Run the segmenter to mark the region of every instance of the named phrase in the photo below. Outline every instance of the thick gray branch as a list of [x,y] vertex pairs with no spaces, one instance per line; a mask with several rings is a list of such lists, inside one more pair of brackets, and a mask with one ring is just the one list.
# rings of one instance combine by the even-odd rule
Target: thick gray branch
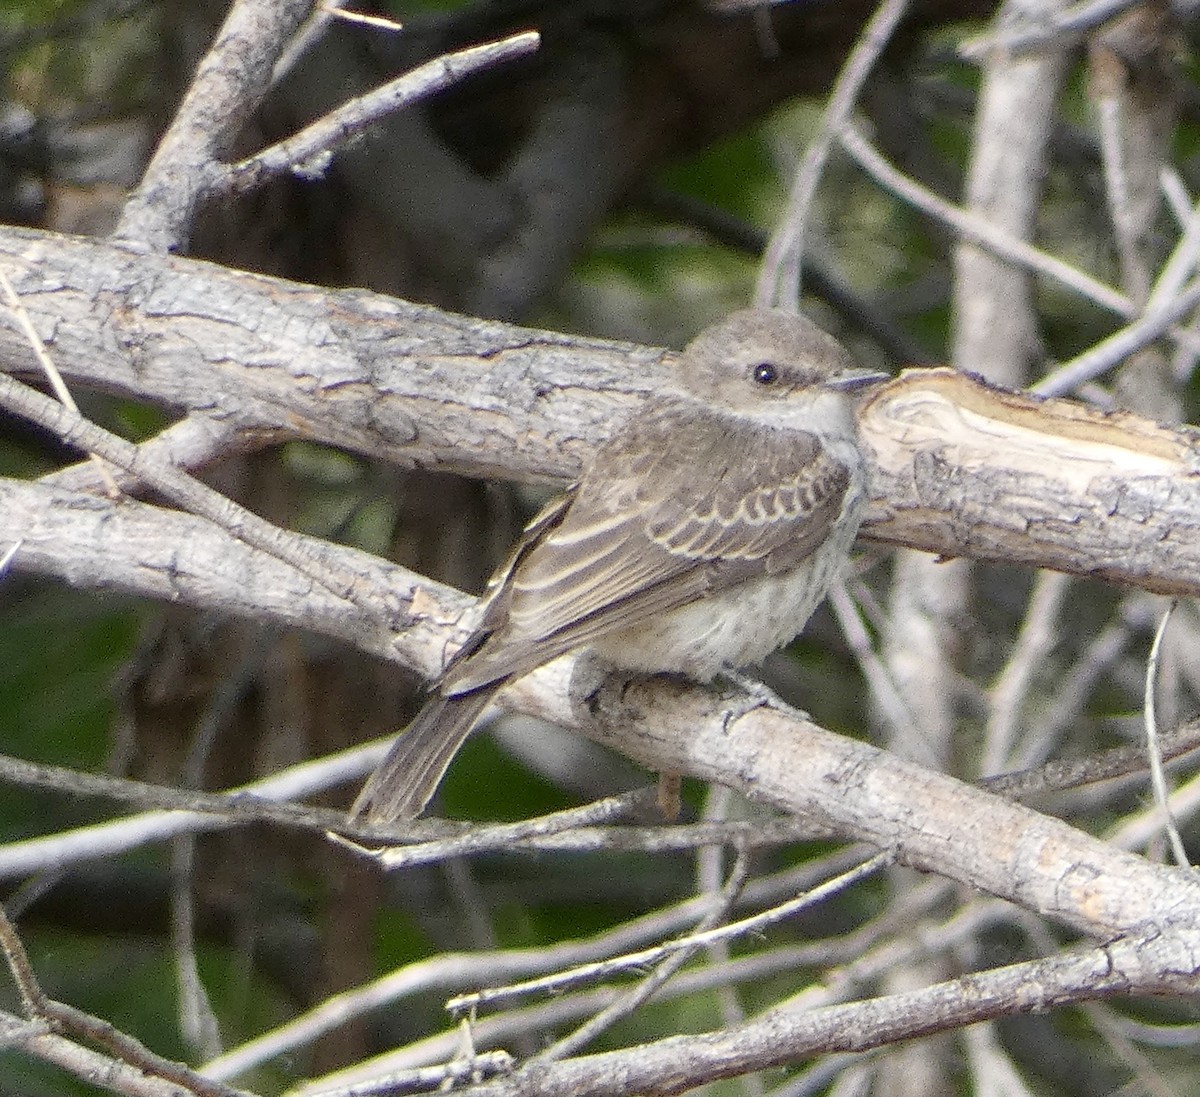
[[[342,599],[292,566],[237,539],[204,518],[127,499],[115,502],[107,497],[75,492],[51,485],[0,479],[1,536],[21,541],[14,566],[34,573],[56,576],[75,587],[135,594],[231,615],[251,617],[332,637],[379,657],[400,661],[430,676],[440,668],[447,628],[472,604],[471,598],[428,583],[402,568],[362,552],[295,535],[331,564],[362,576],[366,585],[382,594],[377,615]],[[396,636],[388,629],[389,621],[400,627]]]
[[[108,243],[0,228],[0,258],[69,383],[106,389],[209,418],[244,447],[295,438],[316,440],[397,464],[524,480],[569,479],[620,419],[668,381],[667,351],[482,322],[360,291],[326,291],[177,258],[133,254]],[[942,554],[1042,566],[1171,593],[1200,595],[1200,490],[1192,432],[1163,429],[1128,417],[1107,420],[1070,404],[1017,405],[963,383],[951,391],[937,373],[916,375],[874,401],[862,421],[875,461],[874,502],[864,536]],[[0,369],[34,373],[31,351],[8,316],[0,317]],[[19,538],[23,528],[10,523],[6,535]]]

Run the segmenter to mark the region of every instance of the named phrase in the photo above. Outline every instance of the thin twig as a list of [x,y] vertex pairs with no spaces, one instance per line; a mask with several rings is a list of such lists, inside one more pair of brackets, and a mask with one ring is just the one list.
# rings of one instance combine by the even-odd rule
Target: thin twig
[[11,281],[4,272],[0,269],[0,285],[7,305],[12,312],[38,362],[60,402],[72,411],[79,415],[79,409],[64,381],[60,372],[50,356],[27,311],[21,301]]
[[1031,387],[1030,392],[1046,396],[1063,395],[1120,363],[1134,353],[1165,335],[1187,313],[1200,303],[1200,279],[1195,279],[1186,289],[1156,312],[1146,312],[1140,318],[1075,358],[1065,363]]
[[1168,837],[1176,863],[1181,867],[1190,867],[1190,863],[1182,842],[1175,819],[1171,810],[1161,754],[1156,707],[1156,688],[1162,641],[1168,624],[1177,604],[1176,600],[1172,599],[1163,615],[1155,634],[1146,667],[1144,698],[1144,719],[1146,738],[1146,748],[1154,797],[1162,814],[1163,825]]
[[[1180,237],[1162,269],[1147,303],[1147,310],[1160,307],[1182,290],[1183,285],[1200,263],[1200,202],[1194,203],[1177,171],[1167,165],[1160,170],[1160,184],[1168,206],[1176,217],[1182,231]],[[1183,330],[1176,349],[1172,364],[1172,374],[1179,382],[1184,382],[1191,376],[1200,353],[1200,339],[1196,332],[1196,323],[1194,317]]]
[[515,1059],[503,1049],[456,1056],[447,1062],[381,1074],[348,1089],[327,1090],[328,1097],[399,1097],[404,1094],[423,1094],[455,1092],[459,1087],[482,1083],[492,1077],[511,1073],[515,1066]]
[[199,967],[194,896],[196,883],[195,879],[196,835],[181,835],[172,842],[170,868],[168,933],[169,945],[174,961],[177,992],[177,1006],[180,1032],[192,1054],[205,1059],[213,1057],[221,1051],[220,1030],[216,1013]]
[[324,35],[337,12],[349,0],[323,0],[323,2],[315,4],[309,14],[300,24],[281,50],[272,67],[271,82],[273,86],[278,85],[297,63]]
[[1182,229],[1186,230],[1193,213],[1193,202],[1179,173],[1173,166],[1168,164],[1160,168],[1159,180],[1167,206]]
[[1123,1088],[1140,1090],[1150,1097],[1180,1097],[1181,1089],[1172,1080],[1168,1080],[1144,1052],[1138,1048],[1119,1024],[1115,1010],[1100,1003],[1085,1003],[1081,1008],[1109,1050],[1114,1060],[1125,1065],[1132,1076]]
[[0,949],[8,965],[21,998],[24,1009],[31,1018],[41,1015],[41,1009],[46,997],[40,986],[33,968],[16,928],[8,917],[4,907],[0,904]]
[[1020,712],[1035,675],[1042,669],[1046,657],[1058,640],[1056,625],[1071,579],[1063,574],[1043,571],[1038,574],[1020,631],[1004,667],[989,692],[989,711],[984,740],[984,749],[980,772],[986,775],[997,772],[1009,765]]
[[207,519],[231,535],[292,566],[336,596],[348,602],[379,621],[386,618],[386,592],[361,589],[363,578],[315,555],[302,539],[262,518],[164,460],[157,451],[145,450],[85,419],[74,409],[62,405],[8,376],[0,374],[0,406],[50,430],[69,445],[94,453],[131,473],[187,511]]
[[[16,319],[28,343],[59,401],[76,415],[80,414],[72,395],[36,329],[28,312],[7,275],[0,269],[0,286],[6,303]],[[96,468],[112,499],[120,496],[120,489],[104,461],[94,453],[89,453],[89,459]]]
[[[570,1034],[552,1044],[533,1058],[538,1061],[550,1061],[566,1058],[585,1047],[605,1031],[634,1012],[687,963],[702,946],[693,945],[665,957],[646,978],[630,991],[611,1003]],[[717,928],[724,922],[746,883],[749,862],[746,851],[742,849],[714,906],[700,923],[700,933]]]
[[403,24],[390,18],[344,9],[339,5],[346,0],[336,0],[336,2],[323,2],[319,5],[320,9],[331,17],[346,22],[366,26],[373,29],[397,32],[403,30]]
[[[1155,801],[1147,804],[1138,812],[1125,815],[1101,836],[1106,843],[1125,850],[1144,850],[1160,841],[1163,831],[1163,815],[1159,804]],[[1190,820],[1200,812],[1200,775],[1194,774],[1177,786],[1170,794],[1168,801],[1172,817],[1176,822]]]
[[[1036,768],[1011,772],[988,777],[979,782],[980,787],[1004,796],[1016,799],[1026,799],[1049,792],[1059,792],[1144,772],[1147,767],[1145,746],[1117,747],[1078,759],[1059,759]],[[1159,753],[1163,761],[1170,761],[1200,749],[1200,723],[1194,722],[1159,737]]]
[[47,997],[41,988],[15,926],[0,906],[0,946],[18,987],[24,1007],[30,1019],[47,1021],[54,1030],[88,1040],[108,1050],[121,1061],[146,1073],[157,1076],[181,1086],[200,1097],[254,1097],[249,1094],[204,1077],[183,1064],[158,1056],[137,1040],[97,1017]]
[[1150,313],[1163,308],[1180,293],[1200,262],[1200,202],[1189,206],[1182,227],[1183,231],[1159,273],[1147,299],[1145,312]]
[[1099,125],[1103,172],[1110,217],[1113,227],[1123,286],[1133,299],[1140,302],[1146,300],[1149,290],[1146,266],[1138,244],[1137,228],[1133,214],[1126,144],[1123,139],[1126,120],[1121,97],[1116,94],[1102,94],[1096,106]]
[[855,602],[851,597],[845,583],[838,583],[830,591],[828,597],[830,605],[870,688],[873,700],[880,714],[895,732],[914,725],[914,718],[887,668],[873,647],[871,639]]
[[763,930],[829,898],[881,869],[893,860],[891,853],[879,853],[862,862],[854,868],[812,889],[792,900],[748,918],[717,928],[685,936],[652,948],[591,964],[584,965],[543,978],[505,987],[491,988],[454,998],[446,1003],[446,1009],[457,1013],[537,993],[555,993],[565,989],[659,961],[668,954],[684,949],[707,946],[717,941],[730,940]]
[[[447,953],[409,963],[371,982],[328,998],[306,1012],[228,1052],[201,1068],[207,1076],[226,1079],[235,1077],[272,1058],[292,1051],[329,1031],[372,1010],[389,1007],[420,994],[547,971],[624,951],[679,931],[694,923],[710,907],[708,898],[694,896],[668,907],[650,912],[586,938],[563,941],[532,949],[515,949],[486,953]],[[937,899],[915,906],[909,898],[863,929],[831,939],[773,951],[770,956],[743,957],[714,969],[680,974],[665,993],[689,993],[798,967],[847,963],[861,956],[885,934],[927,912]],[[856,861],[855,851],[842,849],[833,856],[750,881],[741,897],[742,903],[767,903],[811,885],[811,881]],[[473,1032],[499,1036],[514,1034],[512,1023],[490,1029],[490,1017],[474,1024]],[[527,1019],[531,1030],[542,1031],[551,1021],[541,1013]],[[564,1019],[573,1019],[597,1008],[584,1003]],[[941,880],[932,886],[936,895],[943,895],[950,885]],[[440,1041],[429,1058],[443,1054]],[[524,1021],[515,1034],[525,1033]]]
[[[223,792],[215,792],[162,786],[107,774],[94,774],[0,754],[0,781],[16,785],[60,791],[74,796],[97,797],[147,808],[159,808],[166,811],[199,813],[221,816],[229,822],[267,822],[321,832],[337,822],[345,822],[345,812],[294,804],[273,802],[260,789],[260,781]],[[331,781],[346,781],[370,770],[369,755],[364,755],[361,764],[350,767],[348,777],[340,754],[331,756]],[[325,785],[315,784],[309,788],[294,790],[301,794],[319,791]],[[372,754],[382,755],[386,742],[381,739]],[[285,776],[293,770],[281,770],[266,781]],[[306,767],[319,764],[321,759],[303,763]],[[352,754],[357,755],[361,748],[351,748]]]
[[[722,889],[722,873],[725,862],[725,848],[716,844],[699,848],[695,857],[696,895],[719,897]],[[707,789],[702,812],[702,819],[707,822],[725,822],[739,797],[733,790],[724,785],[710,784]],[[719,981],[714,987],[714,995],[723,1025],[728,1027],[743,1023],[746,1019],[746,1013],[735,986],[730,982]],[[731,958],[729,942],[718,942],[707,949],[708,970],[729,964]],[[765,1087],[758,1075],[748,1075],[739,1080],[740,1088],[745,1097],[765,1097]],[[738,847],[738,863],[745,863],[748,847]],[[738,895],[744,894],[744,886],[739,888]]]
[[979,1097],[1034,1097],[1034,1093],[1024,1080],[992,1024],[967,1027],[963,1034],[971,1075],[970,1090]]
[[[369,855],[388,871],[478,853],[508,849],[519,843],[553,835],[577,828],[599,826],[630,815],[645,814],[654,804],[654,790],[641,789],[537,818],[468,829],[466,833],[405,846],[390,846],[374,851],[358,843],[343,843]],[[372,841],[369,834],[361,838],[361,842]]]
[[[319,832],[360,852],[381,838],[377,830],[349,826],[344,812],[288,802],[362,777],[381,761],[392,741],[389,737],[279,771],[267,778],[223,792],[180,790],[111,776],[86,773],[0,755],[0,780],[161,809],[46,836],[0,844],[0,880],[108,856],[186,833],[210,831],[253,821]],[[716,843],[753,849],[776,847],[823,836],[825,832],[803,821],[788,819],[662,826],[584,826],[584,820],[611,819],[638,812],[653,801],[653,790],[645,789],[532,820],[482,825],[419,820],[388,836],[388,841],[408,840],[412,846],[389,846],[388,868],[408,867],[465,855],[502,851],[528,854],[633,851],[654,853],[685,851]]]
[[1027,769],[1041,764],[1049,757],[1054,745],[1068,729],[1077,724],[1094,689],[1121,656],[1131,639],[1131,629],[1128,621],[1119,618],[1098,631],[1092,638],[1066,674],[1057,681],[1054,693],[1040,715],[1042,727],[1039,736],[1027,739],[1013,764],[1019,769]]
[[12,561],[20,550],[24,543],[23,538],[12,543],[0,556],[0,578],[3,578],[8,572],[9,567]]
[[[186,833],[220,829],[232,825],[242,809],[252,818],[278,812],[277,821],[319,829],[345,822],[344,812],[325,812],[292,804],[279,804],[265,810],[255,800],[293,800],[361,777],[382,760],[390,741],[384,739],[294,766],[235,790],[232,797],[223,798],[217,794],[158,789],[144,785],[148,796],[194,798],[194,807],[181,811],[176,800],[170,810],[153,811],[52,835],[0,844],[0,879],[25,876],[33,872],[97,859]],[[52,785],[51,767],[38,766],[15,759],[0,758],[0,776],[13,776],[30,783]],[[134,786],[138,783],[59,770],[78,783],[79,792],[119,796],[119,784]],[[246,804],[239,804],[240,793]]]
[[880,155],[852,125],[846,125],[839,134],[840,143],[858,164],[881,185],[923,212],[946,223],[967,240],[991,251],[1002,258],[1060,282],[1089,300],[1123,317],[1131,318],[1137,314],[1136,306],[1120,292],[1088,276],[1074,267],[1038,249],[992,224],[963,211],[897,170]]
[[540,46],[540,36],[534,30],[500,40],[475,46],[438,57],[362,96],[349,101],[292,136],[232,166],[224,176],[214,184],[214,193],[239,193],[254,189],[270,178],[294,172],[320,174],[333,153],[387,115],[421,100],[482,69],[530,54]]
[[794,178],[786,209],[767,245],[756,286],[756,302],[763,307],[776,305],[796,311],[799,307],[804,239],[813,198],[838,131],[849,119],[862,86],[907,10],[909,0],[883,0],[861,34],[839,73],[817,132],[810,141]]

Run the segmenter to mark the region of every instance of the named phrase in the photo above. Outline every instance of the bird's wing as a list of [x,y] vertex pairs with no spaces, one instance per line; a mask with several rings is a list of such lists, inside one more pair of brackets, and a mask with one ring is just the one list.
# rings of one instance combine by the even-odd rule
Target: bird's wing
[[[850,479],[848,469],[806,432],[775,430],[717,414],[702,423],[693,413],[660,415],[637,423],[623,437],[600,450],[587,475],[560,504],[544,511],[514,554],[512,564],[487,607],[478,632],[448,668],[441,683],[445,692],[458,693],[500,679],[524,674],[574,648],[760,574],[787,572],[823,542],[841,510]],[[711,430],[718,417],[724,433]]]

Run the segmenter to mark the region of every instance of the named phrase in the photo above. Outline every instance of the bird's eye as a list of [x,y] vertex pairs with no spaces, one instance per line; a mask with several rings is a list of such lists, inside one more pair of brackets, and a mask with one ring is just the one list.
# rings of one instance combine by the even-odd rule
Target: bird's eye
[[761,385],[767,386],[773,384],[778,378],[778,372],[777,367],[768,362],[763,362],[754,366],[752,376],[755,382]]

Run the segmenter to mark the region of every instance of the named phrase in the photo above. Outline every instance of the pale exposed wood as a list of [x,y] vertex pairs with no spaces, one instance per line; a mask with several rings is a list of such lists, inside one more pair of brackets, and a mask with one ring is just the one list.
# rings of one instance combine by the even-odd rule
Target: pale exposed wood
[[1195,594],[1200,588],[1200,439],[1194,428],[1169,429],[1128,413],[1104,414],[1070,401],[1037,399],[1000,390],[949,369],[911,371],[879,393],[863,411],[864,434],[873,452],[873,508],[869,533],[873,538],[954,555],[1037,566],[1108,579],[1164,593]]

